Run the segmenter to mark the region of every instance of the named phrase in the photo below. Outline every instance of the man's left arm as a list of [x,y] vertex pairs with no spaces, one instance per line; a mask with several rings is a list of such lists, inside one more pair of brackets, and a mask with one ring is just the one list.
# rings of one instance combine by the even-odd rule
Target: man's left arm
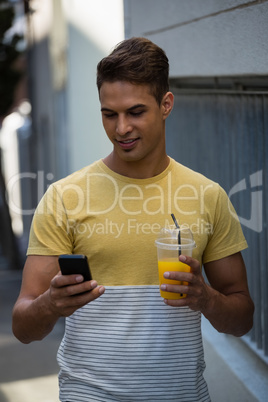
[[184,306],[188,306],[193,310],[197,310],[201,312],[219,332],[227,333],[236,336],[241,336],[245,334],[252,328],[253,322],[254,305],[249,293],[248,287],[246,270],[242,256],[240,252],[234,254],[224,258],[206,263],[204,267],[210,286],[205,282],[201,272],[200,265],[198,261],[190,257],[181,256],[180,259],[191,267],[191,273],[184,273],[170,272],[168,276],[164,275],[170,279],[182,281],[188,281],[188,285],[167,285],[167,290],[187,294],[186,299],[174,300],[165,300],[166,304],[176,307]]

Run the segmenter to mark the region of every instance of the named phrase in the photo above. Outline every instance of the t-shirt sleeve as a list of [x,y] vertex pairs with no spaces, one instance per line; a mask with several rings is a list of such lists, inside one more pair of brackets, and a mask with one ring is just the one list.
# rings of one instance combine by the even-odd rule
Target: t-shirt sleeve
[[51,255],[70,254],[72,253],[73,243],[72,235],[68,228],[68,221],[66,212],[60,195],[57,190],[56,186],[51,185],[41,200],[35,212],[31,226],[27,255]]
[[243,249],[247,248],[247,243],[243,233],[239,219],[233,206],[227,195],[223,189],[220,186],[216,205],[214,215],[213,231],[209,238],[203,257],[203,263],[218,260],[243,250]]

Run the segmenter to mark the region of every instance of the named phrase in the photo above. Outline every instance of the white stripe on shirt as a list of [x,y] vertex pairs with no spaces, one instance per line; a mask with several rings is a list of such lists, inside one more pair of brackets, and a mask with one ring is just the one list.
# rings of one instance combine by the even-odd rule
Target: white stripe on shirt
[[206,384],[203,375],[205,364],[203,358],[203,349],[200,325],[201,316],[199,312],[194,312],[187,307],[177,308],[166,306],[160,296],[158,286],[119,286],[117,287],[106,287],[106,292],[100,298],[78,310],[70,317],[66,319],[66,326],[65,335],[58,353],[58,361],[61,368],[59,377],[61,401],[81,402],[99,401],[103,402],[174,401],[179,402],[196,401],[210,401]]

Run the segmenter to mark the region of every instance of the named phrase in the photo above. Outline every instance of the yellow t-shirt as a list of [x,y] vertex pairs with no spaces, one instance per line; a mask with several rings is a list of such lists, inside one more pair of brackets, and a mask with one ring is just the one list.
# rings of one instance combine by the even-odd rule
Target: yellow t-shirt
[[170,159],[170,164],[160,175],[146,179],[133,179],[114,173],[100,160],[51,185],[37,207],[33,220],[27,255],[85,254],[88,258],[93,278],[103,285],[158,285],[157,252],[154,241],[161,227],[173,223],[170,214],[174,213],[180,225],[188,225],[192,231],[197,246],[194,250],[193,257],[199,260],[201,264],[226,257],[247,247],[237,216],[224,190],[216,183]]

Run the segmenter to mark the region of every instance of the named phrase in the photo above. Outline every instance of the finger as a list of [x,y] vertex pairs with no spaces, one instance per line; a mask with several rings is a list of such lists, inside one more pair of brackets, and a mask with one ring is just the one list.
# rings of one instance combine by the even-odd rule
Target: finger
[[97,286],[97,287],[90,291],[85,292],[73,295],[73,296],[68,298],[69,307],[70,306],[72,306],[75,310],[91,302],[99,297],[105,292],[105,288],[102,286]]
[[171,292],[171,293],[188,294],[189,292],[189,286],[187,286],[187,284],[169,285],[170,284],[161,284],[160,288],[161,288],[162,291]]
[[187,298],[188,300],[187,296],[186,298],[177,299],[177,300],[168,299],[164,299],[164,303],[167,305],[174,307],[181,307],[188,306],[188,302]]
[[53,287],[58,288],[66,286],[83,282],[84,280],[83,276],[79,274],[67,275],[63,275],[60,273],[59,273],[52,279],[51,284]]
[[168,271],[163,274],[164,278],[170,280],[175,280],[181,282],[192,282],[193,278],[194,275],[190,272],[176,271]]
[[98,286],[96,287],[91,291],[86,293],[87,296],[89,297],[88,302],[92,301],[101,296],[105,291],[105,287],[101,285],[102,286]]
[[69,286],[65,287],[67,288],[62,288],[61,292],[61,297],[54,298],[53,305],[55,310],[60,316],[64,316],[66,317],[74,313],[78,309],[91,302],[99,297],[105,292],[105,288],[102,286],[98,286],[93,289],[92,290],[76,294],[67,294],[63,295],[62,290],[67,290],[67,293],[69,293]]
[[191,272],[195,273],[195,274],[200,272],[200,265],[199,261],[191,257],[184,255],[180,255],[179,260],[184,263],[190,266],[191,268]]
[[96,288],[98,285],[96,281],[94,280],[90,281],[88,281],[80,283],[71,284],[63,287],[62,290],[62,296],[74,296],[82,293],[89,292]]
[[65,295],[70,297],[68,298],[72,300],[69,302],[73,304],[71,305],[76,305],[89,303],[90,301],[94,300],[100,296],[105,292],[105,290],[104,286],[97,286],[95,287],[87,290],[83,290],[80,292],[76,293],[78,289],[75,289],[75,293],[71,293],[70,291],[68,295]]

